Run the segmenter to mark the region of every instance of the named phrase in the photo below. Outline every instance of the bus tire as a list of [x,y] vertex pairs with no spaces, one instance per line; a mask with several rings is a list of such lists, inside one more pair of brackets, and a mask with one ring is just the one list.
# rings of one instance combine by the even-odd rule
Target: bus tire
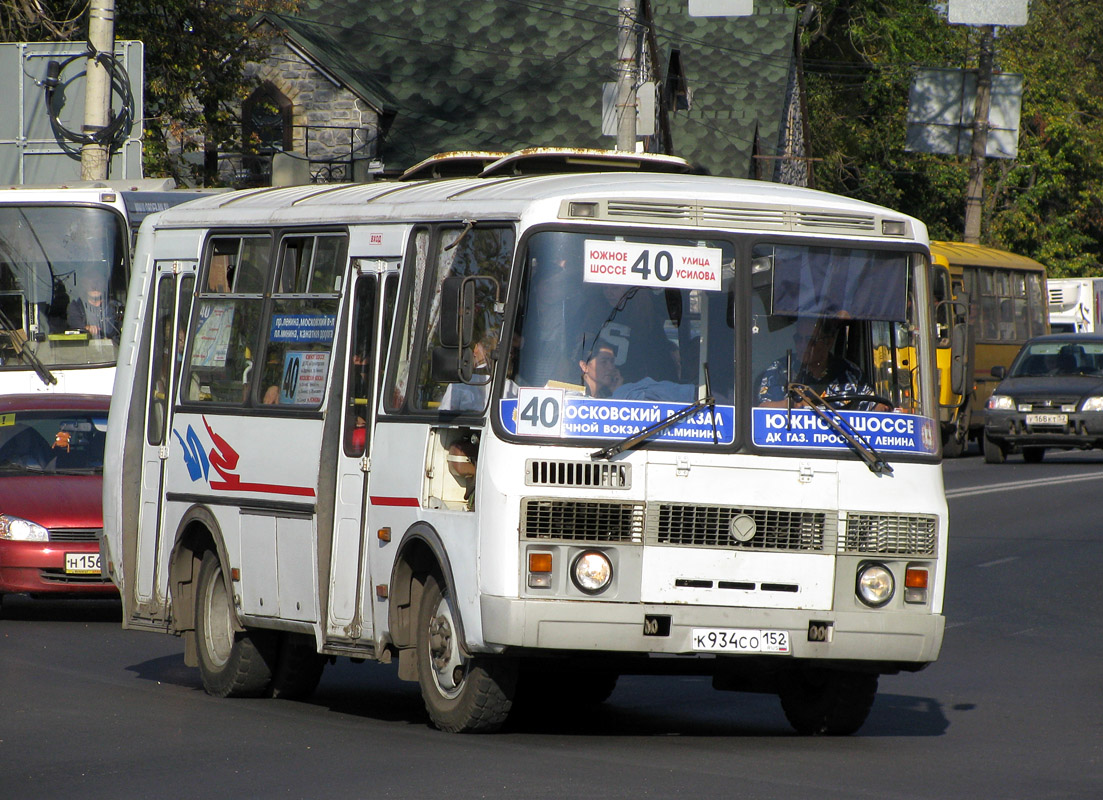
[[424,586],[419,609],[416,638],[418,678],[425,707],[434,725],[444,732],[491,732],[501,727],[510,712],[517,681],[517,663],[509,659],[468,656],[462,653],[456,622],[456,613],[451,598],[436,577],[429,575]]
[[276,634],[265,631],[249,631],[241,633],[234,631],[231,600],[218,556],[212,551],[207,551],[203,557],[199,571],[195,626],[199,667],[204,688],[208,694],[218,697],[253,697],[263,695],[270,685],[277,642]]
[[784,677],[779,688],[779,696],[785,716],[796,732],[802,735],[823,735],[842,736],[852,734],[858,730],[868,717],[874,701],[878,684],[878,675],[827,669],[797,670]]
[[269,697],[291,700],[304,700],[313,693],[321,679],[327,659],[323,654],[317,652],[313,638],[291,634],[283,634],[281,640],[276,665],[268,691]]
[[993,441],[985,433],[983,436],[983,452],[985,462],[991,464],[1001,464],[1005,462],[1006,456],[1006,452],[1001,445]]

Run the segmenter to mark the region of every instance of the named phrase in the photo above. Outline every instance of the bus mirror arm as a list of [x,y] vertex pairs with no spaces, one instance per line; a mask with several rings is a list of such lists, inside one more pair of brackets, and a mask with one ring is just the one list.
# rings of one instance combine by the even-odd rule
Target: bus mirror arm
[[821,419],[859,455],[873,474],[880,476],[893,474],[893,469],[876,450],[839,415],[838,409],[805,384],[790,383],[788,389],[789,396],[801,401]]

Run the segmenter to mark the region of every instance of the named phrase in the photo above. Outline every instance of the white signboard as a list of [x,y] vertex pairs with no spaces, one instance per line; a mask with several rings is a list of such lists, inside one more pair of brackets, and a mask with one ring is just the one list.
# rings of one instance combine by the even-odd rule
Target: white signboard
[[697,17],[732,16],[744,16],[753,15],[753,0],[689,0],[688,8],[690,16]]
[[1028,0],[948,0],[948,21],[953,24],[978,25],[1022,26],[1027,24],[1028,16],[1027,10]]
[[718,248],[680,246],[664,244],[634,243],[602,240],[585,240],[584,282],[662,288],[720,290],[722,251]]

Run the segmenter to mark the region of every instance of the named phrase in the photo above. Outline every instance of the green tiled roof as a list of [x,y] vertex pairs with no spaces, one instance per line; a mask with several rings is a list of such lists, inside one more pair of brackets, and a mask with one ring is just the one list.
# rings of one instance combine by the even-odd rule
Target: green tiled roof
[[[513,150],[534,146],[614,147],[614,138],[601,135],[601,84],[613,81],[617,33],[617,0],[303,0],[296,16],[265,15],[311,57],[392,120],[380,154],[389,166],[404,168],[436,152],[452,150]],[[752,150],[757,132],[762,153],[773,155],[785,116],[796,14],[779,0],[756,0],[754,17],[723,19],[690,18],[686,0],[652,0],[660,71],[665,71],[671,49],[678,49],[693,100],[691,110],[672,114],[674,153],[716,174],[744,177],[753,174]]]

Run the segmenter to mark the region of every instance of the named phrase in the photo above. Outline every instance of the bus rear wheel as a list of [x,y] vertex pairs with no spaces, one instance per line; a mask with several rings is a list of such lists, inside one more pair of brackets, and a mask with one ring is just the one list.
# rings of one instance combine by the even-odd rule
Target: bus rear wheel
[[202,560],[199,572],[195,624],[199,667],[204,687],[209,694],[219,697],[250,697],[262,695],[268,690],[272,677],[272,670],[278,642],[275,634],[265,631],[248,631],[242,634],[234,630],[231,599],[219,559],[213,551],[207,551]]
[[419,684],[426,709],[434,725],[444,732],[490,732],[499,729],[509,714],[517,681],[517,665],[513,660],[470,656],[463,653],[456,620],[457,616],[451,597],[434,575],[426,579],[419,610],[416,646]]
[[878,675],[825,669],[798,671],[784,677],[779,688],[780,701],[787,720],[798,733],[804,735],[849,735],[857,731],[864,723],[873,705],[878,685]]

